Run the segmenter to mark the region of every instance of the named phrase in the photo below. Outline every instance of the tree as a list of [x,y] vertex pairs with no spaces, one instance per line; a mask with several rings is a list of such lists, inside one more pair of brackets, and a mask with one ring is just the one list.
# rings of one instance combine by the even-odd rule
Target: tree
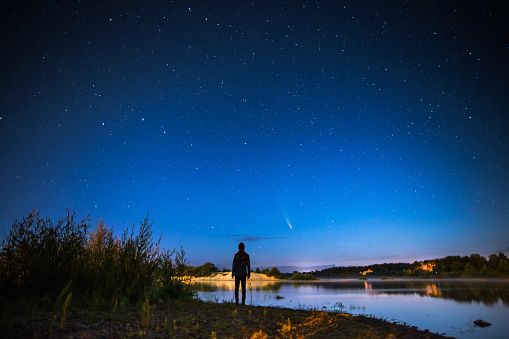
[[211,274],[219,271],[217,267],[212,263],[208,262],[207,262],[201,266],[200,269],[200,275],[203,276],[207,276]]
[[474,266],[473,266],[470,262],[465,265],[465,272],[470,275],[477,275],[478,272]]
[[274,267],[271,269],[265,269],[261,270],[261,273],[266,275],[268,277],[273,277],[277,279],[284,279],[283,275],[281,273],[277,268],[278,267]]
[[470,264],[478,271],[480,271],[482,270],[485,265],[486,267],[487,262],[486,258],[483,257],[478,254],[471,254],[470,258],[469,259]]
[[[494,254],[493,254],[489,256],[488,263],[489,267],[495,269],[495,270],[498,269],[499,261],[500,263],[500,258],[498,255]],[[502,253],[501,253],[502,255],[504,254]]]
[[464,271],[465,265],[461,261],[457,260],[453,262],[452,261],[451,267],[451,271],[459,274],[460,272]]

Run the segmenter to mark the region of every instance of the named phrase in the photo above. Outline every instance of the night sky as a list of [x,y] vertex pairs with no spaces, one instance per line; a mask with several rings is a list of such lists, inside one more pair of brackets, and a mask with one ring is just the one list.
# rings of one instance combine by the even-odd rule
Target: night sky
[[183,247],[192,266],[209,261],[219,266],[230,266],[239,241],[244,241],[254,267],[367,264],[431,259],[450,255],[491,254],[509,250],[509,36],[508,4],[504,1],[146,1],[3,1],[1,7],[0,97],[0,230],[6,231],[33,208],[55,221],[69,209],[80,219],[90,214],[94,226],[101,219],[118,234],[149,215],[156,239],[162,233],[162,246],[167,249]]

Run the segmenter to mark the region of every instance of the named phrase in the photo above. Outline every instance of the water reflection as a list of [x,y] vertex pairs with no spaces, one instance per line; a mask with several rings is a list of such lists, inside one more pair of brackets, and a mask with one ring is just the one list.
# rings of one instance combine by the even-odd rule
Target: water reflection
[[[234,290],[234,280],[230,281],[201,281],[193,283],[194,289],[199,292],[208,292],[227,291]],[[284,284],[288,284],[288,282],[268,281],[249,281],[248,279],[246,288],[254,291],[275,292],[279,292]]]
[[[418,296],[452,300],[462,303],[482,303],[489,306],[495,304],[500,300],[505,305],[509,305],[509,281],[482,280],[380,280],[360,281],[356,280],[339,280],[335,281],[302,282],[276,281],[254,281],[248,282],[248,288],[252,291],[278,293],[283,289],[297,291],[304,288],[308,290],[344,292],[359,292],[376,295],[420,295]],[[233,281],[212,281],[208,282],[194,282],[195,291],[202,292],[230,291],[234,289]]]
[[375,282],[371,283],[371,289],[380,294],[416,294],[420,296],[453,300],[457,302],[463,302],[467,303],[476,302],[480,302],[488,306],[496,304],[500,299],[505,305],[509,305],[509,282],[505,282],[484,280],[485,281],[473,280],[447,280],[443,281],[405,281],[383,282]]

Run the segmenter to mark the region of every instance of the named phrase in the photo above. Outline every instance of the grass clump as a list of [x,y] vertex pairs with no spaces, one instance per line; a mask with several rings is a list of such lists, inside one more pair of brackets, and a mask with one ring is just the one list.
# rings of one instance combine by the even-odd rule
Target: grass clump
[[147,299],[142,306],[141,312],[142,326],[145,328],[150,327],[152,323],[153,315],[154,312],[152,307]]
[[64,326],[64,322],[67,316],[67,311],[69,307],[72,295],[72,293],[69,293],[62,308],[62,316],[60,326],[60,327],[62,330]]

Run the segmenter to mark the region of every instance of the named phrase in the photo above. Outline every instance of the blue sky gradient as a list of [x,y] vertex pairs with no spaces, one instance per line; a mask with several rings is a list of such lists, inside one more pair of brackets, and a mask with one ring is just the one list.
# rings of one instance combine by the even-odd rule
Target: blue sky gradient
[[156,235],[163,233],[163,248],[183,248],[193,266],[209,261],[228,268],[239,241],[244,241],[254,267],[285,265],[350,265],[421,260],[452,255],[489,254],[509,248],[509,133],[508,75],[507,6],[492,2],[323,1],[228,1],[124,2],[48,1],[27,6],[9,2],[2,11],[0,106],[0,228],[4,231],[34,208],[55,221],[69,209],[82,218],[89,214],[95,224],[101,219],[118,233],[143,219],[149,211]]

